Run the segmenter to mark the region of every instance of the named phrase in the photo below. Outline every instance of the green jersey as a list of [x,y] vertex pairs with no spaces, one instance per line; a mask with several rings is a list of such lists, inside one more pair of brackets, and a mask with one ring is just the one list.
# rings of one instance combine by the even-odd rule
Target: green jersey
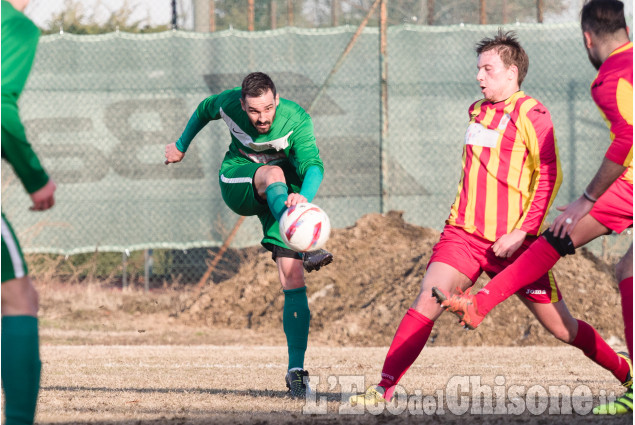
[[228,127],[231,137],[231,143],[224,159],[222,168],[247,163],[257,163],[273,165],[288,161],[295,169],[299,177],[303,179],[307,170],[312,166],[317,166],[323,174],[324,170],[323,163],[320,158],[314,134],[312,121],[309,115],[298,105],[291,101],[281,98],[269,132],[265,134],[258,133],[249,120],[248,116],[241,106],[241,88],[237,87],[209,97],[200,103],[196,111],[197,116],[203,125],[212,120],[217,120],[222,118]]
[[1,156],[11,164],[28,193],[32,193],[43,187],[49,179],[26,137],[25,130],[19,116],[18,101],[24,87],[32,65],[35,54],[39,36],[39,29],[22,13],[16,10],[9,2],[2,0],[1,5],[1,96],[2,100],[1,111]]

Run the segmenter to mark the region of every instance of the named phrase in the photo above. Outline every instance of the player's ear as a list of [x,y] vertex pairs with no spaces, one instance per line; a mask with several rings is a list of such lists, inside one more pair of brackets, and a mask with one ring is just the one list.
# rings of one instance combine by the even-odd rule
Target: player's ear
[[242,98],[242,96],[240,99],[241,107],[243,111],[246,111],[244,102]]
[[590,49],[592,47],[593,43],[593,41],[591,33],[588,31],[584,31],[583,34],[585,45],[586,47]]
[[512,64],[508,69],[508,71],[510,75],[510,79],[513,80],[518,81],[518,68],[517,66]]
[[275,106],[277,107],[279,104],[279,95],[277,92],[275,100]]

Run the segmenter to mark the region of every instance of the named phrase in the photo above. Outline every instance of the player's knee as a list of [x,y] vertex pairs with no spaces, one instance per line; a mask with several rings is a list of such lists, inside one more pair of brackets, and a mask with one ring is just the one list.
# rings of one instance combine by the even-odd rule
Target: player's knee
[[550,331],[555,338],[563,342],[568,344],[572,342],[574,338],[573,338],[572,334],[567,327],[563,325],[556,328],[550,329]]
[[302,268],[298,269],[294,268],[290,270],[286,270],[281,277],[282,279],[282,285],[284,289],[295,289],[300,288],[305,286],[304,275]]
[[278,182],[286,182],[283,169],[278,166],[272,165],[274,166],[266,166],[262,167],[265,173],[265,178],[267,185]]
[[561,257],[563,257],[569,254],[575,254],[575,248],[573,242],[568,234],[563,237],[557,237],[549,228],[541,234],[547,241],[548,243],[554,247]]
[[2,283],[1,300],[2,315],[22,315],[37,316],[39,308],[39,296],[29,277],[24,277]]

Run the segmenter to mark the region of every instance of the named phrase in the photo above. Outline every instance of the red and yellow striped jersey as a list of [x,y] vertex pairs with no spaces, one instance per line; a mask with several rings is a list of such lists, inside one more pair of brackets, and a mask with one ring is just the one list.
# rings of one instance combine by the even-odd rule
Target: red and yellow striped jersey
[[505,101],[494,103],[482,99],[469,107],[470,122],[465,137],[462,165],[463,169],[457,195],[446,223],[462,228],[488,240],[493,241],[517,228],[533,235],[537,235],[561,184],[562,174],[550,113],[541,103],[519,91]]
[[610,130],[611,143],[605,155],[606,158],[627,168],[621,178],[633,184],[633,43],[629,42],[612,52],[610,56],[603,62],[596,77],[591,86],[591,94]]

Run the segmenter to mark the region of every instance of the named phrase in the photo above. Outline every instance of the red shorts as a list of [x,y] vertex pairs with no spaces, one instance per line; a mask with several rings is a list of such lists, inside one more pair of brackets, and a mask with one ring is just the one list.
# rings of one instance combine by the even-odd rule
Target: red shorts
[[633,185],[619,177],[598,200],[593,206],[589,214],[599,222],[616,233],[620,233],[633,225]]
[[[536,236],[527,236],[522,246],[509,258],[498,258],[491,249],[493,242],[467,232],[459,227],[446,225],[437,244],[433,247],[433,253],[428,264],[439,262],[447,264],[464,274],[474,283],[484,271],[491,279],[519,257],[537,238]],[[562,297],[551,270],[536,281],[515,293],[533,303],[554,303],[560,301]]]

